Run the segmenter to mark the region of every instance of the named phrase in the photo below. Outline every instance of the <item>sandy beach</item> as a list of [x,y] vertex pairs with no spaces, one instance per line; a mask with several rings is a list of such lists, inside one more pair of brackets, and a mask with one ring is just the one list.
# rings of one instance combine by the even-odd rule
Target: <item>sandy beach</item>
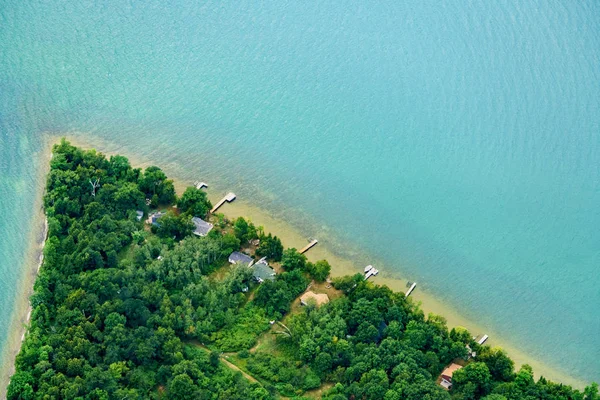
[[30,225],[31,229],[29,240],[30,245],[27,251],[23,265],[23,271],[21,280],[17,286],[20,290],[19,295],[15,300],[13,313],[9,328],[9,333],[4,347],[0,356],[0,399],[5,399],[6,391],[11,376],[15,370],[15,358],[19,352],[22,343],[25,338],[26,331],[32,311],[29,302],[29,298],[33,292],[33,285],[43,262],[43,250],[48,228],[47,222],[43,209],[42,196],[45,186],[45,178],[49,169],[52,142],[48,140],[44,145],[44,151],[38,153],[40,157],[37,178],[34,184],[39,194],[35,200],[35,209],[34,218]]
[[[579,388],[586,386],[586,382],[579,380],[528,355],[519,349],[519,345],[506,342],[492,331],[436,299],[434,294],[426,292],[421,286],[417,286],[410,298],[419,303],[426,314],[431,312],[443,316],[448,322],[449,327],[461,326],[467,328],[473,335],[485,333],[490,336],[487,344],[504,348],[515,362],[517,367],[525,363],[532,366],[537,377],[541,376]],[[0,368],[0,398],[4,398],[9,377],[14,370],[14,358],[18,352],[30,311],[28,300],[40,261],[43,242],[39,237],[45,237],[40,195],[36,202],[39,206],[39,222],[32,233],[32,246],[21,285],[24,289],[23,294],[17,301],[9,340],[3,355],[3,362]],[[407,280],[392,273],[392,268],[381,260],[371,257],[358,249],[352,249],[352,253],[360,254],[360,257],[348,257],[348,253],[343,254],[339,252],[340,244],[332,237],[318,236],[319,244],[306,253],[309,260],[313,261],[327,259],[332,266],[332,276],[339,276],[361,272],[364,267],[363,261],[367,259],[380,270],[380,274],[372,280],[376,283],[384,284],[396,291],[406,291]],[[313,236],[312,232],[305,232],[281,218],[274,217],[267,211],[239,197],[235,202],[226,204],[218,210],[230,218],[244,216],[256,224],[264,226],[266,231],[279,236],[286,247],[302,248],[306,245],[308,237]],[[86,134],[85,139],[78,135],[67,135],[67,139],[75,145],[85,148],[94,148],[108,155],[119,153],[129,158],[131,164],[137,167],[144,167],[154,164],[159,165],[174,182],[178,193],[194,182],[178,179],[183,167],[173,164],[145,159],[117,145]],[[199,177],[210,186],[206,189],[211,202],[216,203],[226,191],[236,189],[219,187],[218,182],[212,182],[209,177]],[[46,176],[49,166],[51,144],[59,140],[60,136],[48,136],[48,143],[39,169],[41,176]],[[40,193],[42,193],[45,179],[41,179]]]

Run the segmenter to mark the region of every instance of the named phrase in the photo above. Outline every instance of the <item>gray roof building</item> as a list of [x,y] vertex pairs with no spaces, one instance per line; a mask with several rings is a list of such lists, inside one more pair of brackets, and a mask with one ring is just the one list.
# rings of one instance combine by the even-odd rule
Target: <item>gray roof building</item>
[[139,222],[143,218],[144,212],[140,210],[136,210],[136,218]]
[[205,236],[212,230],[213,226],[213,224],[207,222],[197,217],[192,217],[192,221],[195,226],[193,233],[194,234],[201,237]]
[[260,261],[252,266],[253,270],[253,276],[260,284],[266,280],[274,280],[276,273],[265,261]]
[[151,214],[150,213],[149,217],[146,222],[149,223],[151,223],[153,225],[159,226],[159,225],[157,221],[167,213],[164,212],[155,212]]
[[231,253],[231,254],[228,259],[231,264],[244,264],[250,266],[254,263],[254,262],[253,258],[243,253],[235,251],[235,252]]

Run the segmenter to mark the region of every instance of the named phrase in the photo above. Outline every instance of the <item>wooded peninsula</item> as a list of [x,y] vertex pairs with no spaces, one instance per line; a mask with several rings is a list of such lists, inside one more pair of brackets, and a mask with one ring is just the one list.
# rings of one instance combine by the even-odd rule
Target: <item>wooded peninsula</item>
[[44,203],[48,226],[43,262],[31,297],[32,315],[8,389],[7,399],[178,399],[344,399],[387,400],[508,399],[600,400],[597,383],[580,390],[542,378],[536,381],[528,364],[515,371],[514,363],[502,349],[479,345],[467,330],[459,328],[449,330],[443,317],[425,313],[405,295],[365,280],[363,274],[329,279],[330,265],[324,260],[313,263],[295,249],[285,249],[279,239],[241,217],[231,222],[222,214],[210,215],[211,204],[202,190],[191,186],[178,198],[173,183],[159,167],[132,168],[127,158],[77,148],[64,140],[54,146]]

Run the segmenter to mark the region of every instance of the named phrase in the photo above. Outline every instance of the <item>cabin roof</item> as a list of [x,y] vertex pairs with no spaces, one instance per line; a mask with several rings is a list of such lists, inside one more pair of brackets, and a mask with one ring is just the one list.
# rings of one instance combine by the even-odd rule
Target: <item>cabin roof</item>
[[447,377],[451,379],[454,372],[457,370],[462,368],[462,366],[454,363],[451,364],[443,370],[441,375],[444,377]]
[[159,225],[157,222],[158,220],[166,214],[166,212],[162,212],[158,211],[149,215],[147,222],[157,226]]
[[205,236],[212,230],[213,226],[213,224],[207,222],[198,217],[194,217],[193,216],[192,221],[195,226],[193,233],[198,236]]
[[228,259],[230,263],[235,264],[243,264],[252,265],[250,264],[254,262],[253,258],[243,253],[237,251],[233,251],[230,255]]
[[266,262],[262,261],[257,263],[252,266],[253,270],[253,274],[254,278],[261,282],[265,280],[275,280],[275,272]]

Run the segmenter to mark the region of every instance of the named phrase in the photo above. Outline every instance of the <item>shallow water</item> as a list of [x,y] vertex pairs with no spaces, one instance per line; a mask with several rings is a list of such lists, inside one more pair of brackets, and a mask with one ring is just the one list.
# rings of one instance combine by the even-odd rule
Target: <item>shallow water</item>
[[220,190],[228,190],[296,226],[303,233],[323,239],[336,253],[353,258],[358,266],[375,259],[386,266],[385,273],[414,280],[443,303],[494,332],[532,356],[585,380],[600,380],[600,275],[597,270],[600,260],[600,169],[600,7],[595,2],[522,4],[513,0],[501,4],[449,2],[444,5],[388,2],[369,8],[359,2],[332,4],[277,2],[270,4],[174,1],[152,3],[142,7],[136,2],[21,2],[9,0],[0,9],[0,256],[0,346],[5,344],[34,212],[36,161],[43,132],[86,132],[81,138],[99,137],[110,148],[152,159],[190,181],[201,178]]

